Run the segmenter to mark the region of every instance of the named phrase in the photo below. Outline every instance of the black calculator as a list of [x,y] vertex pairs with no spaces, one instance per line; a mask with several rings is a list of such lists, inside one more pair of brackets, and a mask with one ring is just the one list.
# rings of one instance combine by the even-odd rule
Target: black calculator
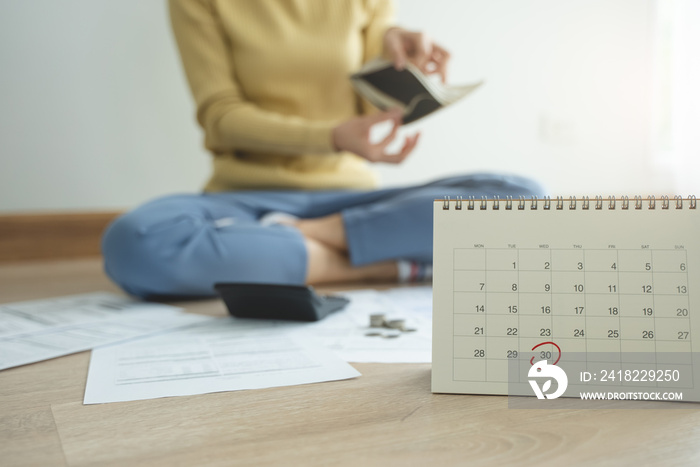
[[349,299],[338,296],[317,294],[311,286],[250,283],[217,283],[214,287],[223,300],[232,316],[244,318],[304,321],[317,321],[323,319],[331,313],[342,309],[349,303]]

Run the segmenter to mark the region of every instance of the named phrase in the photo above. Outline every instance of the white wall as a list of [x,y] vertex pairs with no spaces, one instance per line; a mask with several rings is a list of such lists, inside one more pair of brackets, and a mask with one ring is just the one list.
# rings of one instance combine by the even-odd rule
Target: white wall
[[670,61],[669,72],[666,85],[668,112],[666,116],[670,121],[665,123],[668,130],[667,140],[658,145],[658,151],[661,157],[659,162],[675,173],[678,187],[682,192],[700,193],[700,89],[698,85],[700,81],[700,31],[697,24],[700,19],[700,2],[696,0],[666,0],[671,14],[670,20],[673,25],[668,44],[670,50],[666,58]]
[[178,191],[193,191],[201,187],[209,171],[208,158],[200,143],[201,138],[194,120],[194,111],[179,64],[169,24],[165,2],[159,0],[1,0],[0,9],[0,210],[79,210],[129,207],[161,194]]
[[[533,176],[543,181],[554,193],[567,195],[651,193],[673,189],[666,174],[652,169],[650,148],[653,2],[649,0],[470,0],[450,3],[454,10],[448,15],[425,8],[421,1],[403,1],[400,17],[405,25],[435,32],[434,37],[454,51],[453,82],[464,82],[486,79],[486,85],[468,100],[422,124],[424,140],[417,154],[408,162],[409,178],[416,181],[424,174],[443,174],[475,170],[504,170]],[[385,180],[393,182],[403,177],[398,170],[384,169]]]
[[[557,195],[622,194],[673,192],[671,176],[652,164],[650,151],[653,0],[400,0],[399,21],[406,26],[426,30],[454,53],[451,81],[464,82],[485,79],[487,84],[467,100],[416,125],[425,133],[420,147],[402,167],[379,167],[386,185],[420,182],[432,177],[477,170],[516,172],[538,178]],[[168,24],[164,0],[2,0],[0,8],[0,211],[129,208],[160,194],[199,190],[208,174],[209,165]]]

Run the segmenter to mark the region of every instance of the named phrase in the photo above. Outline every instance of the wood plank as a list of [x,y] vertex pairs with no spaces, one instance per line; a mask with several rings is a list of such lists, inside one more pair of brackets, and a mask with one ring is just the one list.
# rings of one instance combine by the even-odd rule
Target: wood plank
[[100,255],[100,242],[102,234],[109,223],[118,216],[120,212],[93,212],[91,213],[64,213],[0,215],[0,262],[90,257]]
[[4,303],[49,298],[53,297],[102,291],[122,293],[119,288],[106,277],[102,270],[102,263],[101,258],[88,258],[77,260],[33,261],[15,263],[0,263],[0,303]]
[[[89,358],[87,352],[0,372],[0,465],[133,465],[156,466],[191,465],[466,465],[700,465],[700,443],[696,442],[700,417],[699,404],[653,404],[637,403],[638,409],[570,409],[509,410],[507,397],[435,394],[430,393],[430,364],[354,364],[363,376],[353,380],[307,385],[87,406],[81,405]],[[0,303],[113,288],[102,272],[99,259],[0,266]],[[190,312],[221,316],[226,312],[219,300],[181,303]]]
[[59,435],[54,420],[50,405],[66,403],[82,399],[89,360],[89,352],[81,353],[2,371],[0,377],[0,465],[25,466],[58,466],[66,464]]
[[299,386],[87,406],[77,402],[53,406],[54,415],[69,466],[103,465],[108,466],[133,465],[165,466],[184,465],[385,465],[694,465],[700,458],[700,452],[695,433],[700,417],[697,408],[660,410],[509,410],[507,397],[434,394],[430,393],[430,364],[353,364],[363,375],[354,380]]
[[15,466],[34,466],[38,467],[67,465],[63,453],[59,436],[54,421],[50,406],[27,408],[11,413],[0,413],[0,465]]

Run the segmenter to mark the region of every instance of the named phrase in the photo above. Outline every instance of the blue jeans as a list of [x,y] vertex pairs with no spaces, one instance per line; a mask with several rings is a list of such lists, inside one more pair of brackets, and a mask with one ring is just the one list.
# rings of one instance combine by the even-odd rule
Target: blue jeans
[[447,196],[539,196],[544,192],[536,182],[520,177],[485,174],[475,174],[444,179],[418,186],[367,191],[250,191],[173,195],[157,199],[121,216],[110,225],[102,240],[106,273],[129,294],[145,298],[156,296],[214,296],[213,284],[217,282],[253,282],[291,284],[304,284],[307,271],[307,254],[303,237],[296,228],[283,225],[262,226],[258,221],[265,214],[275,211],[285,212],[301,218],[312,218],[341,213],[344,222],[351,264],[358,266],[381,261],[402,259],[424,262],[432,262],[432,201]]

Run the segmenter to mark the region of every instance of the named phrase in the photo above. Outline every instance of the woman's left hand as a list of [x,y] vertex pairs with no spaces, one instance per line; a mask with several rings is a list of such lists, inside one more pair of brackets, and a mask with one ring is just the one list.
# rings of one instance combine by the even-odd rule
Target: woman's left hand
[[393,62],[395,67],[400,70],[404,68],[408,60],[426,74],[439,74],[443,83],[447,80],[447,66],[451,54],[445,49],[434,42],[424,32],[410,31],[397,27],[388,29],[385,34],[383,42],[384,48],[384,55]]
[[[340,151],[349,151],[373,163],[381,162],[395,164],[401,164],[410,154],[418,142],[420,136],[419,132],[405,138],[403,147],[396,153],[387,153],[386,149],[397,136],[398,129],[401,124],[402,112],[396,108],[388,111],[374,114],[355,117],[344,122],[335,127],[332,132],[332,140],[336,149]],[[392,130],[381,142],[373,143],[370,138],[371,129],[374,125],[386,121],[392,121]]]

